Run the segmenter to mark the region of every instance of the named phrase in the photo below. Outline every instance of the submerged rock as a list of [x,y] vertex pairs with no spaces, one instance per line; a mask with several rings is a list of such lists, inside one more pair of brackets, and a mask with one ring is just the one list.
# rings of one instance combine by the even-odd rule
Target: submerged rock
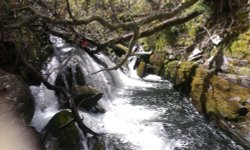
[[49,122],[44,129],[45,134],[44,141],[46,150],[79,150],[81,146],[80,140],[80,136],[76,125],[73,119],[72,113],[66,110],[63,110],[56,114],[55,114]]

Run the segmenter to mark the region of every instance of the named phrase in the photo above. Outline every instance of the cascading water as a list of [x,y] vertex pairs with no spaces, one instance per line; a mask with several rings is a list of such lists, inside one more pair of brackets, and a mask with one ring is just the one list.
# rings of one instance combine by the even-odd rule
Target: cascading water
[[[104,68],[97,63],[87,54],[83,51],[66,44],[59,38],[52,36],[51,40],[55,46],[55,51],[56,55],[51,59],[43,73],[49,75],[48,81],[54,83],[59,71],[63,70],[63,66],[71,66],[73,69],[76,65],[80,66],[87,84],[96,88],[105,95],[99,102],[107,111],[103,114],[94,114],[81,111],[81,115],[84,116],[84,123],[94,131],[105,134],[104,139],[106,143],[106,149],[143,150],[167,150],[190,149],[195,150],[204,149],[208,150],[221,149],[242,149],[220,131],[210,126],[193,108],[188,99],[184,98],[174,90],[169,82],[147,82],[130,78],[124,74],[120,70],[114,71],[105,71],[92,75],[90,74]],[[49,120],[58,110],[57,98],[53,92],[48,90],[42,85],[38,87],[30,87],[36,97],[36,110],[32,121],[32,125],[41,130]],[[95,56],[109,66],[115,65],[110,61],[108,57],[102,54],[99,54]],[[151,75],[145,78],[149,80],[158,81],[159,77]],[[75,78],[71,82],[77,82]],[[84,149],[87,149],[86,144]]]

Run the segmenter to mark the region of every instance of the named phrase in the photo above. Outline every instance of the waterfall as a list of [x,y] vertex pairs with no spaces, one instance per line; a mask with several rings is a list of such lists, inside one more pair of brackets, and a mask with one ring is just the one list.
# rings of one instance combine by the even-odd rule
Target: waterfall
[[[35,127],[38,131],[41,131],[43,128],[54,115],[55,114],[58,112],[59,105],[54,91],[49,90],[44,86],[46,85],[41,84],[41,85],[37,87],[35,86],[31,86],[30,88],[35,99],[35,110],[33,118],[31,122],[31,125]],[[42,74],[44,74],[48,75],[48,82],[54,84],[56,76],[57,76],[59,64],[58,60],[55,57],[51,59],[47,66],[43,71],[42,69]]]
[[[104,94],[103,98],[98,102],[107,112],[103,114],[96,114],[80,111],[80,115],[84,118],[84,123],[95,132],[104,133],[103,141],[104,139],[106,149],[143,150],[159,150],[190,149],[208,148],[212,146],[205,144],[208,139],[211,143],[215,144],[216,148],[226,148],[220,143],[225,143],[225,145],[232,145],[231,141],[227,139],[222,139],[221,136],[217,136],[218,130],[214,133],[213,129],[206,124],[193,108],[191,104],[188,100],[183,98],[172,89],[172,85],[168,82],[163,80],[159,77],[154,75],[149,75],[142,80],[137,77],[133,68],[136,57],[131,57],[128,65],[131,71],[129,77],[119,69],[115,71],[103,71],[93,75],[91,74],[105,68],[93,60],[87,53],[80,49],[67,44],[61,39],[57,37],[51,36],[51,40],[54,45],[55,54],[48,62],[46,67],[41,71],[51,84],[55,84],[56,77],[62,72],[66,71],[67,68],[71,68],[73,74],[72,83],[67,83],[66,77],[63,77],[67,87],[78,82],[76,77],[77,71],[77,66],[80,67],[87,85],[94,87]],[[49,90],[42,84],[37,87],[34,86],[30,87],[36,100],[35,114],[32,121],[32,125],[40,132],[54,114],[58,112],[59,106],[57,98],[54,92]],[[111,67],[115,65],[106,55],[100,53],[95,56],[107,66]],[[84,149],[89,149],[88,145],[83,140]],[[143,80],[154,81],[163,81],[161,82],[146,82]]]

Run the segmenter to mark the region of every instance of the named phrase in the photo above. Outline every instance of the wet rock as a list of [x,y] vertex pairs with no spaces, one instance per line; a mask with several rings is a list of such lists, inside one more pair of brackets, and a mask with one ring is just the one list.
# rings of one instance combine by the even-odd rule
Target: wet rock
[[64,71],[63,69],[62,72],[57,76],[55,84],[59,86],[62,86],[68,89],[69,88],[70,88],[74,85],[83,85],[85,84],[84,75],[80,67],[80,66],[76,65],[78,66],[73,67],[67,66]]
[[147,67],[147,71],[145,72],[149,73],[154,72],[154,74],[159,75],[163,75],[164,69],[164,63],[166,58],[165,53],[161,52],[155,52],[150,56],[149,60],[149,64],[153,67]]
[[103,94],[104,93],[101,93],[94,88],[89,86],[75,86],[70,89],[70,92],[74,98],[74,100],[77,106],[81,107],[83,109],[88,110],[86,111],[93,110],[95,112],[99,112],[103,113],[106,111],[98,105],[98,101],[102,98]]
[[72,118],[73,118],[72,113],[66,110],[62,110],[53,116],[51,120],[49,122],[44,129],[45,137],[44,138],[45,148],[48,150],[79,150],[81,146],[80,141],[80,136],[76,125]]

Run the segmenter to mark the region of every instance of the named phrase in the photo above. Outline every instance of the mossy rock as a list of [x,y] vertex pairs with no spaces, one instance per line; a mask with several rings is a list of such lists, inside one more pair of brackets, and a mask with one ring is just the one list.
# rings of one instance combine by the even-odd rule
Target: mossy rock
[[71,120],[73,119],[72,113],[66,110],[64,110],[59,112],[55,115],[52,118],[46,126],[44,130],[46,132],[45,143],[50,144],[51,148],[57,150],[79,150],[81,145],[80,144],[80,137],[75,122]]
[[146,63],[142,61],[141,61],[137,69],[137,75],[140,77],[144,77],[146,74]]
[[201,67],[199,67],[196,71],[195,75],[191,84],[191,94],[190,94],[192,98],[192,102],[198,111],[199,112],[201,113],[202,111],[202,105],[201,100],[203,95],[205,83],[204,84],[205,79],[208,74],[208,71],[205,69]]
[[104,112],[106,111],[99,106],[96,105],[98,105],[97,102],[102,98],[103,94],[99,92],[99,91],[92,87],[88,86],[73,86],[70,90],[71,93],[74,99],[76,105],[80,105],[78,106],[88,111],[89,110],[92,108],[98,109],[96,110],[98,111]]
[[250,89],[242,87],[236,84],[230,82],[219,77],[215,75],[213,75],[210,79],[209,83],[210,81],[212,88],[207,92],[210,93],[210,96],[206,98],[209,99],[213,99],[216,103],[216,105],[214,109],[223,117],[229,120],[236,120],[240,114],[238,114],[238,110],[239,110],[241,106],[241,102],[237,100],[232,100],[232,98],[237,97],[238,97],[241,99],[246,99],[250,97]]
[[187,62],[183,62],[179,65],[177,74],[176,83],[177,85],[181,84],[185,82],[187,82],[187,80],[191,80],[190,79],[193,75],[195,72],[195,70],[198,66],[199,65],[193,62],[191,62],[185,61]]
[[171,61],[165,65],[165,72],[164,77],[174,83],[174,87],[175,87],[186,93],[190,93],[189,92],[191,88],[190,86],[192,79],[193,74],[194,76],[195,71],[198,66],[199,65],[193,62],[183,61],[185,62],[175,61]]
[[[196,107],[199,112],[202,112],[202,107],[205,103],[205,106],[206,114],[214,116],[221,117],[225,119],[235,121],[244,116],[241,112],[242,104],[241,99],[246,99],[250,97],[250,89],[242,87],[234,83],[232,83],[219,77],[218,76],[213,74],[209,76],[209,71],[203,68],[199,67],[196,71],[196,74],[193,80],[191,93],[192,101]],[[203,100],[204,104],[201,104]],[[247,106],[244,107],[248,108]]]
[[155,65],[160,66],[164,63],[165,59],[165,54],[162,52],[155,52],[150,56],[149,60],[150,64],[151,64]]
[[73,86],[70,90],[70,94],[71,93],[73,97],[84,94],[85,95],[94,95],[101,92],[98,91],[98,90],[90,86],[84,86],[77,85]]
[[177,71],[178,71],[179,61],[173,61],[166,63],[164,67],[165,68],[164,75],[165,78],[174,83],[175,83],[176,79]]

